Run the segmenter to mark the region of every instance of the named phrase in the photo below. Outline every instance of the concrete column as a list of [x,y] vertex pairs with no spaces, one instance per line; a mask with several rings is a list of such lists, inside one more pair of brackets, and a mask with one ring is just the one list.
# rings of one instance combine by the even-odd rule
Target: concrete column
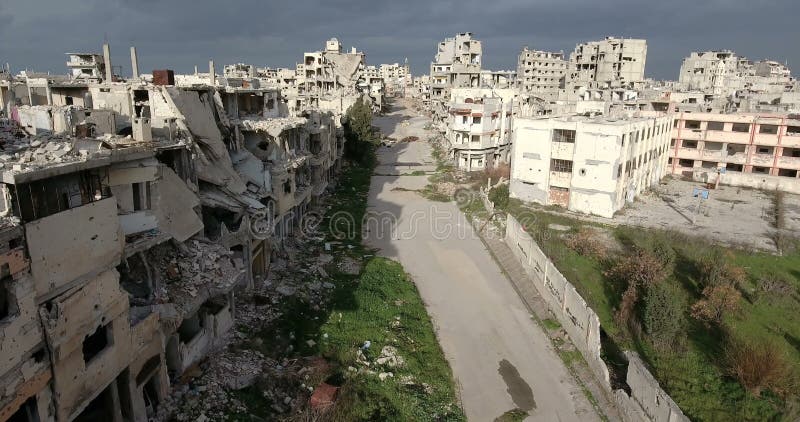
[[47,106],[52,106],[53,104],[52,92],[50,87],[50,83],[48,79],[45,86],[46,90]]
[[215,61],[211,60],[209,62],[209,79],[210,85],[215,86],[216,84],[216,78],[214,62]]
[[133,46],[131,47],[130,48],[131,62],[132,70],[132,75],[134,79],[138,79],[139,77],[138,59],[137,54],[136,48]]
[[105,67],[105,82],[108,83],[112,82],[112,72],[110,54],[110,48],[108,44],[103,44],[104,65]]

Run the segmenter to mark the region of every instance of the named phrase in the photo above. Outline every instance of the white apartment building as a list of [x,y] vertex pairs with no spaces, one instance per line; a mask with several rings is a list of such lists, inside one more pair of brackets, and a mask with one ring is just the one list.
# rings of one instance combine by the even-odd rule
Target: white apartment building
[[633,201],[641,192],[654,185],[667,173],[668,152],[673,121],[673,115],[650,113],[621,118],[573,116],[547,118],[541,117],[516,118],[513,126],[510,193],[513,198],[545,205],[558,205],[572,211],[610,218],[628,202]]
[[450,154],[458,168],[468,171],[477,171],[494,165],[499,162],[507,162],[510,148],[510,139],[512,116],[513,90],[472,89],[466,88],[452,90],[452,100],[449,105],[449,113],[446,119],[447,126],[445,137],[449,144]]
[[570,56],[570,84],[574,87],[595,87],[600,86],[617,87],[644,80],[644,74],[647,51],[646,39],[634,39],[607,37],[603,40],[578,44]]
[[555,101],[558,97],[559,91],[565,87],[565,80],[567,73],[568,63],[562,52],[551,52],[535,50],[530,50],[526,47],[519,53],[518,60],[516,82],[521,94],[531,95],[546,101]]

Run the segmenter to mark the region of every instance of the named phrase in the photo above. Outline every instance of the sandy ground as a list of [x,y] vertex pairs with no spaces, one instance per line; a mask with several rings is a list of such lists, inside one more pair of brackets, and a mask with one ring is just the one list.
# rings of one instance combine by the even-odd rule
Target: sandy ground
[[[726,243],[750,245],[760,249],[774,250],[774,245],[770,237],[775,230],[774,223],[774,193],[750,189],[724,186],[709,192],[709,199],[700,201],[692,196],[693,187],[703,187],[697,183],[669,178],[664,180],[656,191],[647,193],[628,207],[613,220],[618,223],[677,230],[692,234],[704,236]],[[786,229],[796,232],[800,231],[800,196],[787,194],[784,196]]]
[[[383,255],[401,262],[414,279],[437,329],[437,335],[459,385],[462,402],[469,419],[473,421],[491,421],[505,412],[517,408],[525,409],[531,414],[527,420],[556,421],[595,421],[599,418],[572,376],[568,372],[541,328],[534,322],[511,285],[454,203],[432,202],[409,190],[421,189],[428,183],[425,176],[397,176],[391,174],[407,174],[406,170],[425,168],[431,163],[430,148],[424,141],[379,149],[381,164],[373,177],[369,197],[369,211],[395,220],[391,231],[386,225],[374,225],[364,238],[367,244],[379,248]],[[425,140],[424,118],[412,118],[415,129],[393,128],[408,112],[400,110],[388,116],[376,119],[376,123],[388,134],[416,135]],[[423,163],[416,167],[405,163]],[[403,172],[395,171],[399,164]]]
[[382,153],[394,155],[393,159],[389,162],[379,164],[375,170],[375,174],[382,175],[395,175],[408,174],[414,171],[433,172],[436,168],[436,163],[430,155],[430,148],[425,141],[434,133],[423,129],[431,121],[419,112],[413,111],[404,100],[398,99],[395,103],[394,110],[385,116],[374,119],[373,124],[381,129],[383,134],[398,141],[408,136],[417,136],[419,141],[407,143],[399,142],[388,148],[382,147]]

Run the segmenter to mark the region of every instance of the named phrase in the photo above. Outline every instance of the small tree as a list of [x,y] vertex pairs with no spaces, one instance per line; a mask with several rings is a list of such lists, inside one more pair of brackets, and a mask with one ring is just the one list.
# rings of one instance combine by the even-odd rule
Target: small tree
[[637,249],[634,253],[627,255],[616,262],[612,268],[605,273],[606,276],[626,286],[616,317],[620,323],[630,323],[636,305],[642,293],[648,288],[664,280],[667,276],[667,272],[663,262],[653,254],[643,249]]
[[360,97],[348,110],[345,115],[344,124],[344,134],[346,139],[345,148],[345,153],[348,158],[361,162],[366,160],[372,147],[371,141],[374,136],[372,125],[372,111],[370,105]]
[[707,324],[713,323],[718,324],[722,322],[725,315],[739,309],[741,296],[738,290],[731,283],[723,283],[706,287],[702,293],[704,298],[693,304],[691,312],[693,317]]
[[684,331],[686,323],[686,315],[687,301],[684,293],[678,286],[668,282],[663,282],[650,287],[647,291],[644,301],[643,321],[645,330],[655,347],[663,350],[674,346]]

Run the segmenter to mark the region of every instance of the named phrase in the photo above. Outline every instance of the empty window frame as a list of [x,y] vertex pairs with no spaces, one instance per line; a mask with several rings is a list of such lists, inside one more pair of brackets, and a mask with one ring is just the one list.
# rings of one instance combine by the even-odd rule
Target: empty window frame
[[734,123],[732,126],[732,131],[735,132],[743,132],[745,133],[750,131],[750,124],[746,123]]
[[573,162],[569,160],[551,159],[550,171],[552,172],[567,173],[571,173],[573,168]]
[[83,341],[82,348],[84,362],[88,363],[109,346],[110,342],[110,330],[111,324],[106,324],[108,325],[98,327],[93,333],[86,336]]
[[759,133],[762,134],[777,134],[778,132],[778,126],[776,125],[771,125],[763,124],[759,126]]
[[560,129],[553,129],[553,136],[552,141],[555,142],[574,143],[575,141],[576,131],[572,130]]
[[707,130],[719,131],[723,131],[724,129],[724,122],[710,121],[707,124]]
[[149,210],[151,207],[150,196],[150,182],[143,182],[139,183],[132,183],[133,205],[134,211]]
[[692,120],[687,120],[685,123],[684,127],[687,129],[700,129],[700,121]]

